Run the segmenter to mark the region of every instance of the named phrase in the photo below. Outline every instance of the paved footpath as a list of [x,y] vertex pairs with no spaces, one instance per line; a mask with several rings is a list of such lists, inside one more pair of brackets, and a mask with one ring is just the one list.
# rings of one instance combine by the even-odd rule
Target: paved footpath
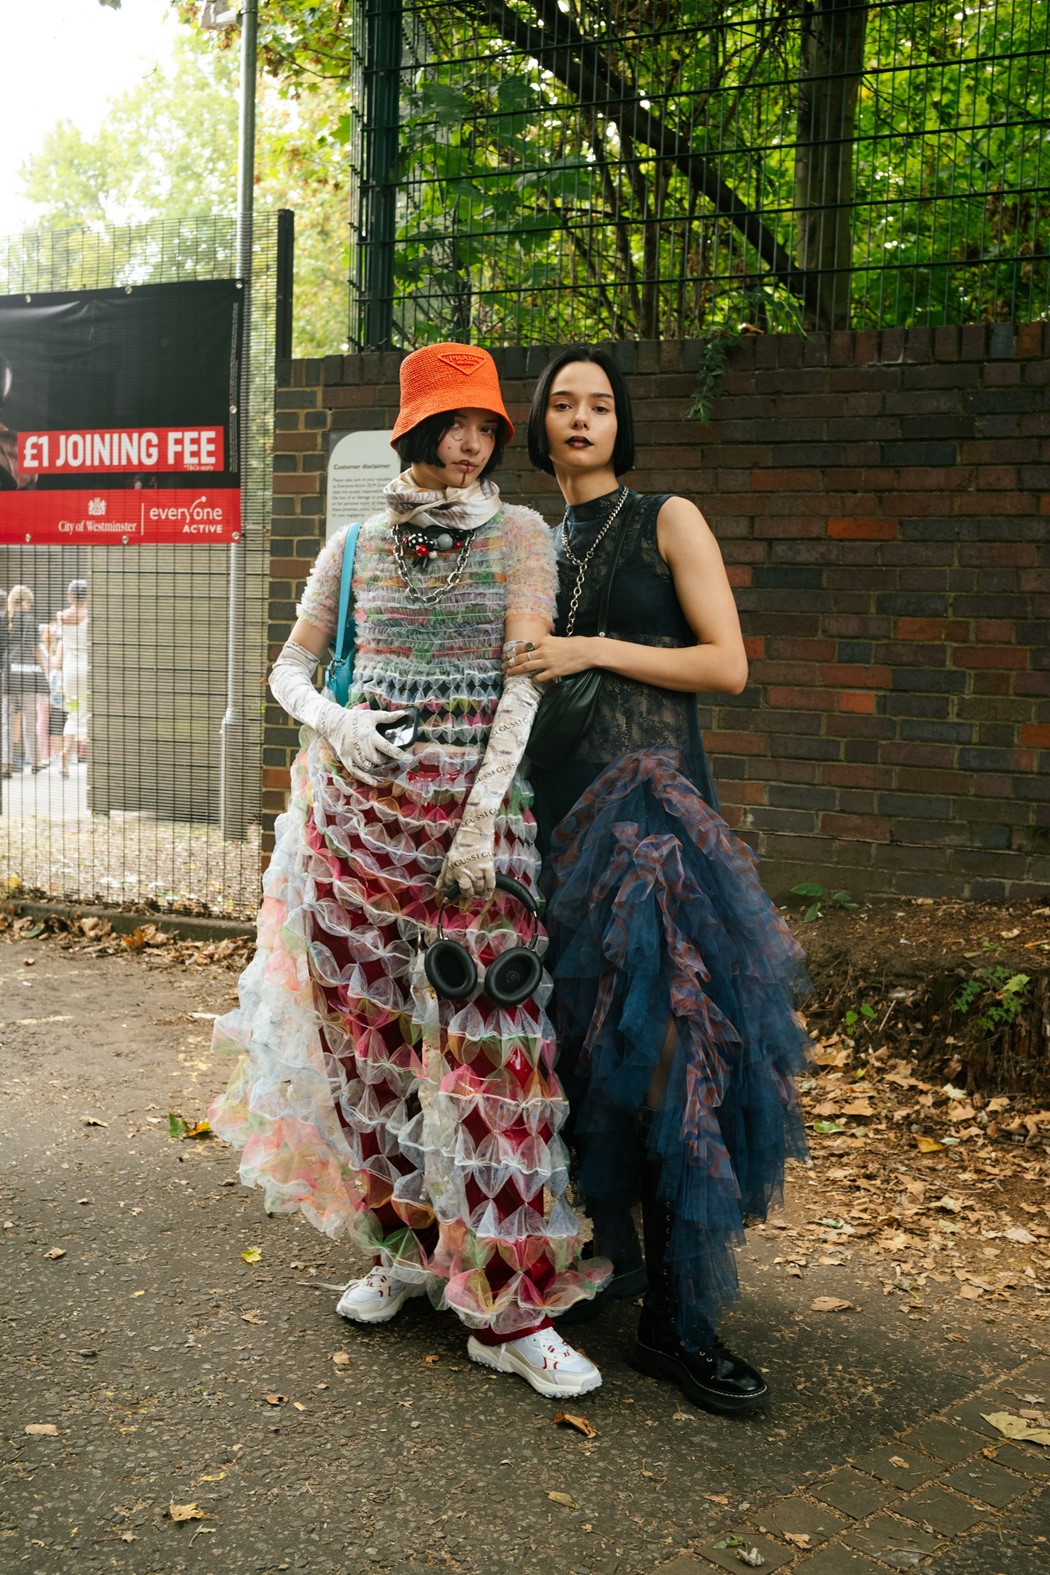
[[[167,1113],[201,1117],[226,1074],[209,1057],[210,1018],[231,1003],[233,976],[207,968],[151,969],[145,956],[97,956],[0,936],[0,1240],[4,1293],[0,1327],[0,1563],[4,1575],[168,1575],[211,1570],[319,1575],[690,1575],[755,1568],[835,1575],[921,1569],[944,1575],[1033,1575],[1047,1566],[1049,1451],[1007,1443],[982,1419],[990,1412],[1050,1405],[1047,1327],[1026,1302],[989,1309],[952,1297],[917,1308],[886,1288],[859,1248],[846,1266],[809,1266],[804,1282],[786,1275],[776,1225],[755,1233],[740,1262],[746,1295],[725,1326],[728,1340],[767,1369],[776,1400],[767,1412],[736,1424],[696,1411],[625,1365],[634,1309],[620,1306],[579,1334],[606,1381],[574,1406],[597,1432],[593,1440],[553,1421],[554,1409],[519,1381],[469,1364],[458,1324],[415,1301],[387,1328],[359,1330],[334,1316],[334,1290],[357,1266],[346,1250],[293,1217],[268,1218],[236,1181],[233,1157],[219,1142],[171,1139]],[[809,1221],[823,1212],[814,1176],[795,1173],[791,1217]],[[818,1296],[848,1299],[850,1311],[814,1313]]]

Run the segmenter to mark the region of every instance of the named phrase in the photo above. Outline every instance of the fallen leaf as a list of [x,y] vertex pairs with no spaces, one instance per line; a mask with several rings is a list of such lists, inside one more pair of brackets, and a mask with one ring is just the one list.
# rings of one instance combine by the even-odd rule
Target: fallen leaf
[[1050,1428],[1034,1428],[1023,1419],[1010,1413],[981,1414],[987,1422],[1008,1438],[1050,1447]]
[[243,1321],[253,1325],[263,1325],[267,1322],[261,1318],[258,1310],[253,1309],[243,1312],[241,1316]]
[[811,1304],[811,1310],[821,1312],[832,1312],[850,1309],[853,1305],[850,1301],[833,1297],[818,1297]]
[[66,1255],[66,1250],[57,1247],[53,1247],[43,1254],[45,1259],[52,1260],[60,1259]]
[[793,1545],[802,1549],[809,1549],[811,1546],[811,1535],[807,1533],[795,1533],[785,1532],[783,1535],[784,1539]]
[[432,1367],[438,1363],[440,1359],[438,1355],[434,1354],[429,1354],[423,1357],[424,1366]]
[[839,1122],[831,1120],[818,1120],[811,1123],[812,1129],[822,1135],[830,1135],[844,1132],[845,1128]]
[[184,1137],[188,1129],[188,1125],[182,1116],[175,1113],[169,1112],[168,1117],[168,1130],[170,1138],[180,1139]]
[[306,1409],[305,1405],[297,1401],[293,1401],[292,1404],[293,1408],[300,1412],[304,1412]]
[[107,1123],[93,1116],[84,1116],[81,1123],[85,1126],[107,1128]]
[[555,1491],[549,1491],[547,1495],[548,1499],[565,1507],[574,1509],[579,1507],[574,1499],[569,1494]]
[[204,1519],[205,1513],[195,1503],[177,1504],[171,1501],[166,1512],[171,1520],[176,1523],[191,1520]]
[[916,1137],[916,1145],[920,1153],[930,1154],[943,1151],[943,1145],[935,1139],[927,1136],[920,1135]]
[[346,1351],[338,1351],[332,1355],[332,1363],[337,1366],[348,1366],[351,1362],[351,1357]]
[[261,1261],[263,1254],[259,1248],[252,1246],[243,1250],[241,1254],[242,1259],[247,1263],[251,1264]]
[[48,1423],[46,1424],[30,1424],[25,1427],[25,1433],[30,1436],[53,1437],[57,1437],[59,1432],[57,1426],[53,1424]]
[[278,1405],[288,1403],[288,1396],[275,1392],[269,1392],[264,1395],[265,1401],[271,1405]]
[[559,1411],[555,1414],[553,1419],[555,1424],[563,1424],[581,1432],[588,1440],[597,1437],[597,1432],[585,1417]]
[[212,1132],[210,1124],[206,1119],[196,1121],[192,1126],[187,1127],[182,1136],[189,1139],[194,1139],[211,1136]]
[[902,1457],[898,1455],[890,1456],[889,1463],[894,1466],[901,1469],[910,1469],[910,1463]]
[[1006,1239],[1019,1244],[1036,1244],[1037,1239],[1033,1234],[1023,1227],[1011,1227],[1004,1234]]

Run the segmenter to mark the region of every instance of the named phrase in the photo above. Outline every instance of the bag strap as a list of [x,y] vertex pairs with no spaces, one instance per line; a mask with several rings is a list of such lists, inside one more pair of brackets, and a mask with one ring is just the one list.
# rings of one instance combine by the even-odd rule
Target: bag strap
[[635,515],[638,498],[637,493],[631,497],[623,513],[614,539],[612,552],[600,598],[598,620],[598,635],[602,637],[606,636],[609,605],[613,580],[629,526]]
[[353,567],[360,528],[360,523],[354,523],[348,526],[344,544],[341,572],[337,630],[334,651],[336,660],[343,661],[356,635],[356,622],[350,611]]

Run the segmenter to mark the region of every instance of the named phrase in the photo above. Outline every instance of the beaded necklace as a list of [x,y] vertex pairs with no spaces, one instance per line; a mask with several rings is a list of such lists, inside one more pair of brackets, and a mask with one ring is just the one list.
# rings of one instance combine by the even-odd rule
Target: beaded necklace
[[[394,555],[402,580],[410,598],[420,606],[435,607],[459,582],[465,569],[474,533],[469,531],[450,543],[450,549],[445,549],[435,546],[432,551],[428,540],[423,531],[403,532],[394,521],[390,526]],[[458,549],[456,560],[444,583],[425,591],[412,580],[412,561],[407,554],[411,545],[416,566],[425,568],[438,551]]]

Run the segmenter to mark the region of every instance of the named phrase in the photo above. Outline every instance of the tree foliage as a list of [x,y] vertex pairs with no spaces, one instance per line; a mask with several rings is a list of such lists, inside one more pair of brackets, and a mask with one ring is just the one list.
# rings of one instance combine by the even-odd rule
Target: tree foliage
[[[236,50],[212,48],[197,30],[179,29],[169,65],[155,67],[144,81],[115,98],[98,133],[88,136],[61,119],[23,171],[22,184],[41,231],[74,232],[56,243],[66,250],[77,244],[75,233],[143,226],[153,219],[190,220],[197,216],[232,215],[237,201],[239,59]],[[333,87],[304,96],[271,80],[262,85],[258,98],[255,205],[262,214],[284,206],[295,210],[297,235],[295,353],[318,356],[338,348],[346,338],[346,180],[342,160],[331,156],[341,105]]]
[[[315,198],[332,234],[348,219],[355,241],[347,260],[361,306],[355,333],[379,300],[390,305],[388,339],[409,344],[456,334],[494,342],[547,343],[572,337],[687,336],[740,327],[867,326],[1039,317],[1050,307],[1047,84],[1050,13],[1041,0],[548,0],[267,0],[258,17],[265,73],[293,100],[308,134],[275,146],[274,174],[299,212]],[[363,119],[382,113],[382,83],[369,66],[377,26],[398,28],[394,125],[397,159],[382,161],[383,135],[363,134]],[[187,22],[196,18],[195,0],[171,0]],[[300,249],[300,282],[311,266]],[[336,311],[343,292],[328,288]]]
[[[1039,315],[1047,304],[1047,11],[1040,0],[927,0],[537,0],[404,0],[397,167],[368,173],[370,189],[397,183],[395,230],[389,237],[365,203],[363,249],[394,242],[394,338],[410,343],[451,333],[529,344],[584,334],[600,337],[690,335],[728,324],[854,326]],[[307,97],[326,84],[344,84],[345,102],[334,132],[357,149],[359,107],[372,108],[364,7],[351,0],[270,0],[259,15],[266,70]],[[398,6],[367,9],[396,23]]]

